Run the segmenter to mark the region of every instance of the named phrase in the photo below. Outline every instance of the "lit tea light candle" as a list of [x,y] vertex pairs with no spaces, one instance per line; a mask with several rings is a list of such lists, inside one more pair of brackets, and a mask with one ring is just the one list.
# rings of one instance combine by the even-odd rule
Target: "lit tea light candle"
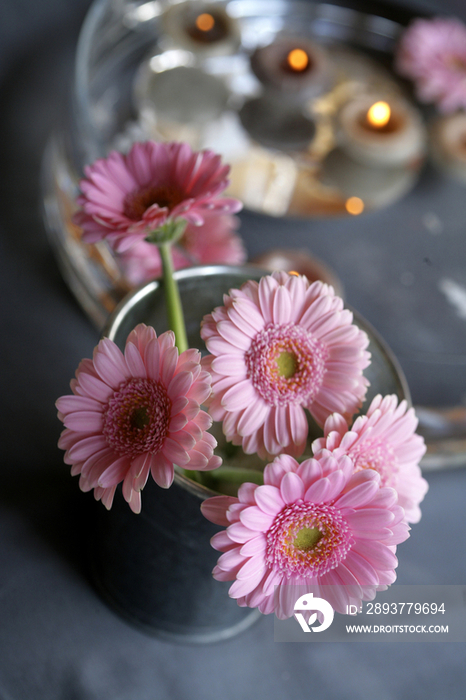
[[187,22],[185,28],[186,32],[194,41],[198,41],[205,44],[211,44],[219,42],[225,39],[228,35],[228,26],[223,16],[216,12],[215,15],[205,12],[196,16],[193,22]]
[[317,96],[329,88],[332,82],[332,72],[325,51],[304,37],[281,37],[271,44],[255,50],[251,57],[251,67],[256,76],[261,82],[265,90],[282,93],[287,92],[287,98],[304,99]]
[[310,63],[308,54],[302,49],[297,48],[290,51],[287,56],[286,61],[286,67],[292,72],[301,73],[309,68]]
[[406,101],[398,97],[391,97],[389,102],[380,100],[370,95],[364,95],[349,102],[341,109],[339,120],[339,139],[341,147],[355,160],[363,164],[385,167],[417,165],[424,155],[426,144],[426,133],[419,112]]
[[368,126],[376,131],[380,131],[389,128],[391,113],[391,109],[388,103],[383,101],[380,101],[373,104],[369,109],[366,115]]
[[354,196],[350,196],[345,203],[345,208],[348,213],[352,215],[359,215],[363,212],[365,208],[364,201],[360,197]]
[[[207,13],[202,13],[196,18],[195,23],[196,28],[200,32],[201,36],[201,40],[211,40],[209,37],[212,30],[218,28],[219,24],[211,14]],[[221,29],[220,34],[224,33],[224,25],[220,25]]]
[[447,174],[457,180],[466,184],[466,113],[460,112],[452,115],[438,118],[432,128],[431,149],[434,162]]
[[167,9],[162,18],[164,31],[177,45],[193,52],[209,55],[222,55],[235,52],[240,44],[240,31],[238,23],[230,16],[225,8],[219,4],[206,4],[188,1],[173,5]]

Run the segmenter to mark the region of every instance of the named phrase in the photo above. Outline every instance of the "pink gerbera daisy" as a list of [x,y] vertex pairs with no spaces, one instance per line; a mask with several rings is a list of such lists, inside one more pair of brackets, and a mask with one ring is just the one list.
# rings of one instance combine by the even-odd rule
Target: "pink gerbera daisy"
[[76,200],[83,209],[75,215],[75,221],[83,230],[83,241],[90,243],[106,238],[118,252],[122,252],[169,223],[181,223],[180,232],[185,222],[195,225],[203,225],[206,211],[231,212],[239,211],[241,204],[238,200],[218,196],[228,185],[229,166],[222,165],[220,157],[211,151],[193,152],[186,143],[158,143],[149,141],[133,145],[127,156],[113,150],[106,159],[100,159],[85,168],[86,177],[80,184],[82,195]]
[[[174,266],[176,270],[199,264],[240,264],[246,261],[246,252],[240,236],[235,232],[239,224],[238,218],[228,214],[222,214],[206,211],[203,215],[205,222],[201,225],[188,224],[183,235],[172,248]],[[125,275],[131,284],[137,285],[162,276],[162,264],[158,247],[145,241],[140,241],[122,254],[120,258]]]
[[365,416],[358,416],[350,430],[343,416],[334,414],[327,419],[324,428],[324,437],[315,440],[312,446],[314,454],[325,448],[335,453],[347,455],[353,460],[355,471],[366,469],[375,470],[381,475],[381,486],[391,486],[398,492],[398,504],[404,508],[407,522],[417,523],[421,517],[419,505],[428,490],[428,484],[421,474],[419,463],[426,450],[424,439],[415,432],[418,422],[412,407],[408,409],[406,401],[398,402],[396,395],[384,396],[378,395],[373,400]]
[[447,113],[466,106],[466,26],[457,18],[435,18],[433,19],[415,19],[402,36],[396,55],[396,67],[400,74],[415,81],[418,98],[423,102],[436,102],[441,111]]
[[257,453],[262,457],[285,452],[298,456],[304,452],[308,431],[305,407],[321,426],[332,412],[337,411],[351,417],[359,408],[365,395],[368,383],[362,374],[371,357],[365,349],[369,342],[366,334],[353,324],[351,312],[343,309],[343,301],[334,295],[333,288],[321,282],[310,283],[305,277],[279,272],[262,278],[259,283],[250,280],[224,297],[224,304],[203,319],[201,334],[211,355],[203,359],[203,365],[212,375],[212,396],[208,404],[213,420],[222,421],[226,438],[236,444],[242,444],[245,453]]
[[291,617],[295,600],[306,590],[312,590],[329,601],[336,611],[344,613],[348,604],[356,604],[374,597],[377,590],[382,590],[394,581],[397,562],[394,545],[407,539],[409,528],[404,519],[404,510],[396,504],[396,492],[388,487],[380,487],[380,477],[373,469],[353,473],[353,463],[346,454],[338,457],[323,449],[316,458],[299,463],[288,455],[281,455],[264,469],[264,485],[245,483],[240,487],[237,497],[217,496],[202,503],[202,512],[210,521],[227,527],[211,539],[212,546],[223,553],[213,571],[214,578],[221,581],[234,581],[228,592],[242,606],[257,607],[265,614],[275,612],[278,618]]
[[169,331],[157,337],[153,328],[140,324],[128,335],[124,355],[112,340],[104,338],[95,349],[93,359],[82,360],[71,384],[73,394],[57,399],[58,414],[66,428],[59,439],[59,447],[66,450],[64,461],[72,466],[72,475],[80,474],[80,488],[84,491],[94,490],[95,499],[102,501],[107,508],[111,507],[117,484],[123,482],[123,496],[135,513],[141,510],[140,493],[150,473],[159,486],[168,488],[174,479],[174,463],[186,469],[209,470],[219,467],[222,459],[212,454],[217,442],[207,431],[212,420],[200,407],[210,393],[210,376],[200,367],[200,353],[196,350],[190,349],[178,355],[173,332]]

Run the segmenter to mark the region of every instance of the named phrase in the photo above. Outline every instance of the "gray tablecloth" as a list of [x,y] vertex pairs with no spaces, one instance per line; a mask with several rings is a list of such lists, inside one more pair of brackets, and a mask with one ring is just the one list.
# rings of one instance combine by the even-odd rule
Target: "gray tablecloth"
[[[0,232],[1,338],[0,637],[0,699],[5,700],[139,700],[158,698],[245,698],[393,699],[463,698],[466,678],[464,644],[448,643],[274,644],[272,617],[265,617],[238,638],[208,647],[177,645],[150,638],[124,622],[107,607],[90,586],[83,570],[88,535],[86,518],[92,496],[80,494],[56,446],[60,428],[53,401],[64,393],[80,359],[90,355],[99,336],[62,281],[46,239],[39,208],[39,173],[41,156],[49,133],[59,121],[64,99],[71,83],[75,42],[89,0],[0,0]],[[460,285],[466,284],[466,190],[427,167],[415,191],[393,208],[354,218],[321,221],[275,220],[248,213],[243,215],[242,232],[251,257],[274,246],[307,247],[334,268],[344,283],[347,301],[373,323],[395,350],[408,377],[415,403],[452,404],[463,401],[466,393],[465,322],[438,288],[439,279],[448,278]],[[423,509],[423,519],[399,551],[399,582],[417,584],[466,584],[465,470],[429,474],[430,490]],[[464,0],[448,0],[440,9],[466,16]],[[429,12],[441,4],[419,1],[410,5]]]

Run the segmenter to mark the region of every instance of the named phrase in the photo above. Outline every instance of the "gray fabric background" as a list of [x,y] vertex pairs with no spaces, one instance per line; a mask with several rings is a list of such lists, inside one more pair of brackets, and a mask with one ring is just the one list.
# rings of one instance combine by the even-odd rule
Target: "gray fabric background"
[[[125,623],[103,604],[86,579],[83,564],[88,534],[86,524],[93,496],[80,494],[56,446],[60,428],[53,403],[64,392],[80,359],[90,355],[99,336],[63,283],[49,248],[41,220],[39,202],[39,168],[48,133],[59,123],[71,80],[75,43],[89,0],[0,0],[0,296],[1,300],[0,537],[0,700],[113,700],[186,699],[315,698],[319,700],[465,698],[465,644],[274,644],[272,617],[264,617],[240,638],[207,647],[177,645],[152,639]],[[251,257],[274,246],[307,247],[333,267],[344,281],[347,301],[371,321],[395,350],[408,377],[415,403],[451,404],[466,400],[465,325],[438,290],[438,280],[446,276],[466,285],[466,190],[427,167],[415,191],[393,208],[356,218],[327,221],[272,220],[245,212],[241,229]],[[399,583],[466,584],[464,495],[466,491],[465,470],[429,474],[430,490],[423,509],[423,519],[399,551]],[[418,2],[409,7],[466,15],[464,0]],[[433,215],[441,222],[441,234],[426,225]],[[411,286],[402,285],[408,271]]]

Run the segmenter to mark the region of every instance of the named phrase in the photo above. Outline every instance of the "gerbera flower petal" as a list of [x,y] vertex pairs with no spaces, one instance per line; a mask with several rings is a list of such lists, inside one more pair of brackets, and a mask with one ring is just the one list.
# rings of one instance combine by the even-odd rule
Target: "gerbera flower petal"
[[335,611],[342,612],[346,612],[347,607],[351,600],[351,594],[354,593],[350,587],[344,584],[339,574],[339,571],[333,570],[322,576],[320,580],[320,585],[326,587],[324,590],[324,595]]
[[235,574],[232,570],[224,571],[217,566],[212,571],[213,578],[218,581],[231,581],[235,579]]
[[237,548],[233,548],[222,554],[218,560],[217,564],[221,569],[226,570],[237,567],[240,567],[244,564],[245,560]]
[[[251,328],[255,334],[259,328],[259,330],[264,326],[265,322],[264,318],[255,304],[250,299],[246,297],[247,298],[235,299],[233,297],[232,306],[228,311],[229,318],[234,318],[241,317],[242,321],[247,324],[248,332],[249,333]],[[236,316],[232,313],[235,312]]]
[[272,455],[277,454],[281,451],[282,447],[279,442],[276,432],[276,419],[275,421],[276,407],[269,408],[268,414],[265,418],[263,426],[263,448],[258,450],[259,456],[263,458],[266,454]]
[[77,462],[72,466],[77,467],[77,471],[72,470],[73,475],[80,474],[82,479],[90,484],[90,488],[94,488],[98,483],[100,475],[112,464],[114,457],[113,451],[107,447],[104,448],[97,451],[83,462]]
[[264,318],[265,323],[273,322],[273,310],[275,293],[279,285],[276,276],[272,275],[264,277],[260,280],[258,289],[260,310]]
[[[187,351],[179,358],[173,332],[168,332],[157,337],[154,330],[140,324],[128,337],[124,354],[108,339],[102,340],[94,353],[94,359],[81,362],[71,385],[73,396],[58,398],[59,417],[67,427],[60,438],[59,446],[67,450],[64,460],[72,465],[72,473],[80,476],[80,487],[84,490],[99,489],[96,495],[108,508],[113,498],[114,486],[123,481],[123,495],[132,509],[139,513],[141,502],[139,491],[144,487],[150,471],[156,483],[167,489],[171,484],[174,476],[174,464],[193,469],[198,461],[200,469],[215,469],[221,464],[221,459],[213,454],[217,441],[207,432],[212,420],[201,408],[195,397],[199,394],[203,398],[210,390],[210,376],[200,368],[200,353]],[[86,405],[96,410],[82,410]]]
[[101,435],[93,435],[79,440],[69,448],[66,463],[72,464],[78,462],[87,460],[92,455],[101,450],[106,448],[107,444],[105,438]]
[[204,516],[207,519],[215,524],[223,526],[228,526],[229,522],[226,517],[226,513],[230,505],[237,502],[236,498],[228,496],[216,496],[206,500],[201,503],[201,510]]
[[379,488],[379,483],[373,479],[360,484],[349,490],[338,498],[334,503],[340,508],[351,508],[356,504],[362,506],[371,501],[372,501]]
[[93,362],[94,368],[98,375],[110,386],[114,388],[129,376],[129,372],[127,366],[124,356],[115,344],[107,338],[103,338],[99,343],[94,353]]
[[[178,361],[178,356],[177,347],[171,346],[164,349],[160,348],[160,375],[161,379],[168,388],[169,390],[170,383],[173,379]],[[176,396],[176,391],[174,393]]]
[[306,489],[309,489],[316,481],[322,477],[322,467],[319,461],[315,459],[308,459],[300,464],[297,471]]
[[125,349],[125,358],[127,366],[129,371],[132,376],[139,376],[143,377],[147,376],[146,368],[142,357],[140,352],[136,346],[131,342],[127,342]]
[[168,383],[167,392],[170,398],[172,397],[176,397],[180,395],[186,395],[188,392],[193,382],[194,378],[192,373],[188,371],[182,371],[175,375]]
[[242,523],[238,521],[233,523],[229,525],[227,534],[231,542],[238,543],[244,543],[249,542],[253,536],[258,534],[256,530],[253,534],[252,530]]
[[393,520],[393,513],[390,511],[378,508],[365,507],[353,512],[348,512],[346,515],[346,519],[354,531],[374,530],[378,530],[382,528],[388,527]]
[[405,540],[409,532],[410,528],[406,521],[403,521],[396,524],[395,526],[391,525],[390,528],[390,534],[383,538],[383,543],[389,546],[397,545]]
[[73,385],[72,389],[77,395],[82,394],[105,404],[113,392],[112,387],[106,384],[95,376],[83,371],[79,373],[78,389],[76,391]]
[[292,503],[297,500],[302,499],[304,494],[304,485],[299,475],[295,472],[287,472],[281,480],[280,489],[280,494],[286,504]]
[[161,452],[154,455],[149,455],[149,466],[151,475],[154,480],[161,488],[168,489],[174,481],[174,464]]
[[130,460],[128,456],[124,455],[113,461],[111,465],[100,475],[98,485],[103,488],[111,487],[121,482],[125,477],[130,464]]
[[[256,555],[249,558],[242,566],[237,575],[237,580],[254,580],[254,588],[259,583],[266,571],[266,566],[264,556],[263,557],[264,551],[262,547]],[[241,551],[245,548],[243,547]]]
[[231,354],[227,354],[215,358],[212,362],[211,369],[220,374],[224,374],[227,370],[231,374],[241,378],[246,376],[246,367],[243,358],[239,355]]
[[[300,325],[311,331],[319,328],[319,324],[323,322],[330,322],[328,331],[335,328],[335,320],[339,317],[328,313],[335,308],[336,304],[335,303],[336,298],[333,296],[327,295],[325,296],[320,296],[313,300],[302,315],[300,319]],[[333,323],[331,322],[333,317]]]
[[241,511],[240,518],[241,522],[248,528],[254,531],[264,531],[270,526],[273,520],[273,517],[263,511],[259,507],[251,506]]
[[247,595],[253,591],[262,578],[263,572],[259,571],[256,575],[257,576],[244,579],[236,579],[232,585],[229,590],[229,596],[232,598],[240,598]]
[[246,409],[255,398],[254,390],[249,381],[245,380],[239,382],[226,391],[222,399],[222,404],[226,409],[228,411],[236,411]]
[[160,348],[156,338],[150,338],[141,355],[145,365],[148,378],[154,380],[158,380],[160,376]]
[[94,495],[96,500],[100,500],[107,510],[110,510],[112,506],[116,490],[116,486],[110,488],[104,489],[97,487],[94,491]]
[[263,485],[256,489],[255,490],[255,501],[262,511],[270,515],[275,515],[284,507],[285,503],[279,490],[275,487],[268,485]]
[[102,430],[103,426],[103,421],[101,411],[77,411],[64,415],[63,422],[66,427],[76,432],[91,433],[96,433]]
[[217,330],[221,337],[234,347],[244,351],[248,349],[250,344],[250,337],[242,331],[229,320],[222,320],[217,323]]
[[376,565],[378,569],[385,570],[392,570],[396,568],[398,564],[398,561],[394,553],[385,545],[380,542],[372,540],[359,540],[353,547],[353,551],[357,552],[360,556]]
[[255,505],[256,501],[256,492],[257,488],[256,485],[250,482],[244,482],[239,486],[238,493],[238,497],[240,498],[241,502],[250,505]]
[[345,565],[350,572],[352,573],[362,586],[373,585],[377,585],[379,581],[379,578],[375,569],[367,560],[355,552],[353,547],[345,560]]
[[[242,412],[253,406],[255,400],[260,399],[260,421],[255,422],[256,438],[247,440],[247,450],[251,451],[253,443],[261,457],[287,452],[297,456],[304,451],[308,428],[304,408],[322,425],[331,413],[339,410],[348,418],[359,408],[366,392],[367,382],[362,373],[369,362],[367,335],[352,323],[352,313],[342,311],[342,302],[326,284],[311,285],[304,277],[295,283],[287,273],[275,273],[262,278],[259,283],[248,282],[238,290],[230,290],[223,305],[204,318],[201,334],[211,355],[204,365],[212,374],[212,397],[208,408],[215,420],[226,420],[220,409],[239,414],[236,422],[229,416],[228,439],[245,447],[245,440],[251,435]],[[325,326],[325,334],[321,333],[319,324],[322,314],[332,320]]]
[[[280,619],[293,615],[298,587],[311,586],[323,597],[330,598],[335,609],[345,613],[345,604],[360,604],[361,600],[372,600],[377,591],[395,580],[396,555],[390,539],[398,527],[402,528],[394,535],[401,540],[408,538],[408,526],[402,519],[401,509],[383,493],[386,489],[379,489],[377,476],[364,475],[363,479],[346,467],[352,462],[346,455],[333,459],[333,467],[343,465],[343,469],[334,468],[328,473],[332,461],[323,449],[313,458],[300,465],[291,456],[281,455],[265,468],[263,486],[250,484],[235,498],[211,498],[216,522],[229,523],[223,537],[213,540],[224,553],[213,573],[215,578],[234,581],[228,593],[242,606],[258,607],[265,615],[274,611]],[[339,507],[339,501],[343,501],[345,488],[352,496],[351,507]],[[365,483],[370,484],[373,490],[361,490]],[[323,492],[330,500],[322,502]]]
[[64,396],[57,400],[56,406],[59,411],[64,414],[75,411],[99,411],[101,407],[100,402],[92,398],[84,396],[70,395],[72,396]]
[[262,428],[259,428],[256,432],[250,435],[243,437],[242,441],[243,451],[247,454],[252,454],[259,453],[260,448],[262,441],[261,434]]
[[133,512],[138,515],[141,511],[142,504],[140,492],[132,490],[131,494],[130,499],[128,502],[128,504]]
[[257,331],[253,324],[249,321],[244,318],[245,317],[238,312],[237,307],[233,305],[228,305],[228,319],[237,327],[239,331],[251,338],[254,337]]
[[441,112],[448,113],[466,107],[466,84],[464,78],[464,67],[466,63],[466,25],[457,18],[435,17],[431,19],[417,18],[410,24],[401,37],[395,56],[398,73],[414,81],[418,98],[423,102],[436,102]]
[[[187,144],[148,142],[134,144],[126,156],[115,152],[85,168],[85,177],[80,184],[82,194],[77,200],[82,209],[74,216],[75,223],[83,228],[83,239],[88,242],[95,242],[105,237],[118,252],[125,253],[135,244],[143,243],[145,238],[161,225],[181,217],[194,224],[204,224],[208,219],[211,228],[215,227],[213,220],[239,210],[242,203],[231,198],[219,198],[219,194],[228,186],[228,166],[221,166],[220,157],[209,151],[195,154]],[[244,260],[244,250],[240,244],[232,247],[231,241],[234,237],[234,226],[229,220],[227,226],[223,223],[223,248],[235,250],[235,255]]]
[[281,407],[279,406],[275,408],[274,415],[274,434],[276,437],[277,442],[285,448],[290,444],[289,436],[290,432],[290,428],[288,424],[288,407]]
[[[280,488],[281,482],[284,475],[289,472],[294,472],[296,460],[292,457],[288,455],[283,454],[277,457],[276,457],[272,465],[267,465],[264,470],[264,484],[268,484]],[[313,461],[317,463],[315,459]],[[299,470],[297,473],[300,474]]]
[[232,542],[226,531],[220,531],[215,534],[211,539],[211,545],[216,549],[220,551],[226,551],[236,546]]
[[249,539],[248,539],[243,546],[240,551],[243,557],[252,557],[261,553],[265,553],[265,548],[266,542],[264,537],[262,533],[257,536]]
[[291,436],[293,443],[297,445],[300,445],[306,441],[308,430],[308,425],[305,413],[301,406],[290,405],[287,407],[288,411],[288,423],[290,428]]
[[174,464],[178,464],[180,466],[185,466],[189,461],[189,457],[187,451],[178,443],[170,437],[166,437],[164,443],[163,452],[167,459]]
[[341,469],[329,474],[329,475],[318,480],[307,489],[305,495],[306,500],[311,500],[318,503],[324,503],[334,499],[336,495],[340,493],[346,482],[346,478]]
[[292,311],[291,298],[288,289],[281,284],[276,291],[273,300],[273,307],[272,312],[273,318],[273,322],[277,324],[284,324],[289,322]]
[[244,437],[256,432],[263,423],[269,412],[269,409],[266,403],[258,397],[252,404],[245,409],[236,422],[236,431],[240,436]]
[[367,470],[374,471],[380,475],[380,485],[394,487],[398,493],[398,502],[404,509],[407,522],[417,522],[421,516],[419,507],[428,489],[428,484],[422,476],[418,464],[426,450],[423,438],[415,433],[417,421],[413,408],[408,408],[405,400],[399,403],[395,394],[384,397],[378,395],[373,400],[365,416],[358,416],[350,430],[342,416],[334,415],[327,419],[324,429],[324,438],[314,442],[312,446],[314,453],[324,446],[336,454],[347,454],[353,462],[355,471]]

